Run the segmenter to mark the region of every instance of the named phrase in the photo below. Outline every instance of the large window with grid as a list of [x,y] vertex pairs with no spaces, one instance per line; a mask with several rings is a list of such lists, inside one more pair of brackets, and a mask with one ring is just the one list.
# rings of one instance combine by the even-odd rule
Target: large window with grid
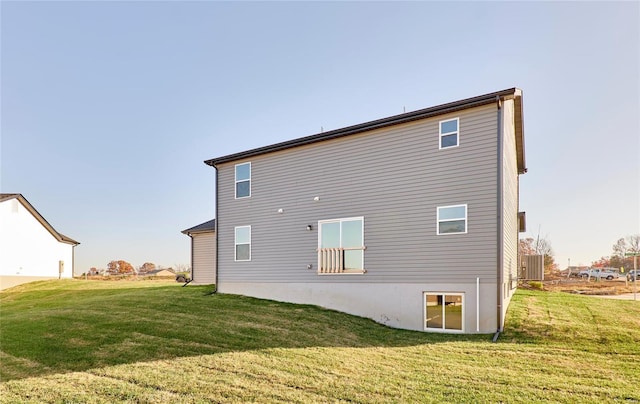
[[364,217],[356,217],[352,218],[336,219],[319,221],[318,260],[318,273],[364,273]]

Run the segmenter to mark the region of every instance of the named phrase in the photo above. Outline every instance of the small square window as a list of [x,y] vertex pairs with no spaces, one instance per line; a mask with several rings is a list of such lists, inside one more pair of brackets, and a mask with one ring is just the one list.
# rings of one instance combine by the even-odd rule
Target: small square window
[[467,233],[467,204],[463,205],[457,205],[437,207],[437,235],[448,234],[462,234]]
[[235,197],[236,199],[240,198],[251,197],[251,163],[250,163],[237,164],[235,167]]
[[450,120],[440,121],[439,126],[439,148],[442,149],[453,147],[457,147],[459,144],[459,118],[455,118]]

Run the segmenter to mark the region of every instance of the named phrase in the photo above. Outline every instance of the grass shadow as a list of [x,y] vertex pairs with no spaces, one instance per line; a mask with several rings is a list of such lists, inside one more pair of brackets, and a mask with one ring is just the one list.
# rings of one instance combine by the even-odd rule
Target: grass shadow
[[241,351],[276,348],[339,347],[396,347],[459,341],[490,341],[490,336],[438,334],[393,329],[370,320],[314,306],[284,303],[234,295],[212,294],[212,287],[191,285],[184,288],[177,284],[165,283],[82,281],[51,281],[22,286],[0,292],[0,359],[2,363],[0,379],[5,381],[65,372],[83,371],[99,367],[164,359]]

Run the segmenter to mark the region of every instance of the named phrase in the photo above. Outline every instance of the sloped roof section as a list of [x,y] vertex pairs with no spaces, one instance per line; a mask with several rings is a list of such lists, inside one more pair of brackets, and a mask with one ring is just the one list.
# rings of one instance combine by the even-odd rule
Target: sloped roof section
[[521,175],[527,171],[525,162],[522,108],[522,91],[516,87],[499,91],[423,109],[376,120],[331,131],[321,133],[254,149],[206,160],[205,164],[214,167],[219,164],[300,146],[343,137],[385,127],[432,117],[448,113],[498,102],[507,99],[513,99],[515,106],[515,130],[518,171]]
[[22,194],[12,193],[0,193],[0,202],[2,202],[13,199],[17,199],[55,238],[60,242],[73,245],[75,246],[80,244],[79,242],[67,236],[60,233],[53,228],[44,218],[27,200]]
[[182,231],[183,234],[192,235],[190,234],[198,233],[211,232],[215,231],[215,219],[212,219],[212,220],[205,222],[191,228]]

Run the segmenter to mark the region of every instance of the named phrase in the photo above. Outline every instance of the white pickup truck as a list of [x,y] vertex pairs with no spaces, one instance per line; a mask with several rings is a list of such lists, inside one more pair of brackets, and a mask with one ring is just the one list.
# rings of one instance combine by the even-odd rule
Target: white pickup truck
[[616,279],[620,276],[618,273],[610,270],[606,270],[598,268],[591,268],[591,269],[580,271],[577,275],[582,278],[587,278],[589,277],[599,279],[604,279],[611,280]]

